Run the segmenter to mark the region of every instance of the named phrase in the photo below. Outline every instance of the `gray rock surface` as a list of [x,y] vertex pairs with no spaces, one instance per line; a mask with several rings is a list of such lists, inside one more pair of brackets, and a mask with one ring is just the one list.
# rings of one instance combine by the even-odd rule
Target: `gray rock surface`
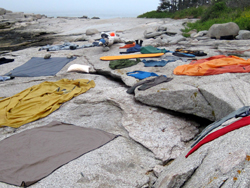
[[99,31],[96,29],[87,29],[86,31],[86,35],[90,35],[97,34]]
[[6,14],[6,10],[2,8],[0,8],[0,15],[2,15]]
[[13,13],[7,13],[3,15],[2,15],[4,19],[12,20],[22,18],[24,18],[24,13],[22,12],[17,12]]
[[[184,152],[180,157],[164,169],[156,183],[156,188],[163,187],[223,187],[250,187],[249,170],[249,149],[246,147],[249,143],[248,139],[250,131],[248,126],[247,126],[231,132],[214,140],[214,141],[205,144],[187,158],[183,157],[188,151]],[[179,176],[188,175],[192,170],[193,172],[187,179],[186,177],[185,183],[175,186],[171,186],[170,181],[175,182],[179,181]]]
[[[78,158],[60,168],[31,187],[156,187],[249,187],[250,183],[249,155],[249,126],[239,129],[225,135],[203,146],[187,158],[183,157],[188,151],[193,138],[198,134],[199,130],[207,125],[207,120],[214,121],[245,105],[249,105],[249,73],[230,73],[208,76],[184,76],[174,75],[173,71],[176,66],[190,63],[191,60],[170,62],[163,67],[147,67],[141,62],[134,66],[126,68],[113,70],[109,68],[109,61],[101,61],[100,57],[104,56],[117,55],[126,49],[118,49],[125,44],[119,43],[114,43],[107,52],[103,52],[101,47],[94,47],[71,50],[51,51],[51,57],[66,57],[70,54],[76,56],[75,60],[66,65],[56,76],[29,78],[24,77],[1,82],[0,97],[9,97],[27,88],[45,81],[55,81],[63,78],[74,79],[81,78],[92,79],[96,82],[96,87],[81,95],[65,103],[56,111],[44,118],[24,125],[16,130],[7,127],[0,130],[0,140],[30,128],[42,126],[54,120],[61,121],[79,126],[97,128],[120,136],[102,147]],[[197,33],[197,37],[187,38],[181,36],[181,31],[184,27],[183,23],[196,20],[186,19],[181,20],[161,19],[118,18],[105,20],[99,19],[88,19],[45,18],[36,20],[24,28],[30,32],[48,33],[58,38],[53,44],[62,44],[66,40],[71,40],[78,45],[84,45],[99,39],[102,31],[116,31],[122,39],[127,40],[143,39],[143,46],[151,45],[173,51],[178,47],[193,50],[202,50],[209,55],[196,58],[199,59],[221,54],[226,55],[238,51],[246,60],[248,57],[249,40],[236,40],[230,41],[214,40]],[[160,84],[144,91],[135,90],[135,95],[126,94],[128,87],[132,86],[139,81],[125,73],[136,70],[152,72],[174,78],[169,82]],[[22,50],[2,53],[5,58],[15,58],[14,62],[1,65],[0,76],[28,61],[32,57],[44,57],[47,52],[44,50],[38,51],[39,47],[33,47]],[[73,64],[90,65],[90,74],[67,72],[68,67]],[[75,40],[90,30],[99,31],[88,36],[88,40]],[[155,60],[163,59],[168,56],[173,56],[170,52],[159,58],[151,58]],[[15,187],[0,182],[0,187]],[[157,36],[148,38],[144,33]],[[197,121],[197,117],[202,118],[203,122]],[[157,32],[165,32],[159,36]]]
[[237,36],[236,35],[236,39],[243,40],[245,40],[250,39],[250,31],[246,30],[240,30]]

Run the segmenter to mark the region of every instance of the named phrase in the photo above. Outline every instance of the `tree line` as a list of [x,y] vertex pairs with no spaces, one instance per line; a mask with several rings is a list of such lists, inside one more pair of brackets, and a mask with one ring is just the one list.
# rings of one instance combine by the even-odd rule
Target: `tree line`
[[239,8],[243,9],[250,6],[249,1],[250,0],[160,0],[160,3],[158,7],[157,6],[157,11],[175,12],[176,11],[186,9],[191,7],[208,6],[209,6],[215,3],[221,2],[225,2],[228,7],[235,8]]

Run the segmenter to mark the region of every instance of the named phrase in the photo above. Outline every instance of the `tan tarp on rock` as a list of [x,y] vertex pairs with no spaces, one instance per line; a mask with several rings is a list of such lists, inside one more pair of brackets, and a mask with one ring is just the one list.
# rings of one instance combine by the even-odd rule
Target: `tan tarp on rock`
[[55,121],[45,126],[31,129],[30,129],[5,139],[0,142],[0,181],[3,182],[19,186],[28,186],[47,176],[55,170],[70,161],[79,157],[84,154],[101,146],[114,139],[116,135],[100,130],[91,128],[86,128]]
[[72,80],[66,79],[62,79],[55,82],[50,82],[46,81],[39,84],[31,87],[11,97],[6,98],[0,101],[0,126],[9,126],[15,128],[17,128],[25,124],[36,120],[45,117],[57,109],[65,102],[87,91],[91,88],[95,87],[95,83],[93,80],[81,79]]

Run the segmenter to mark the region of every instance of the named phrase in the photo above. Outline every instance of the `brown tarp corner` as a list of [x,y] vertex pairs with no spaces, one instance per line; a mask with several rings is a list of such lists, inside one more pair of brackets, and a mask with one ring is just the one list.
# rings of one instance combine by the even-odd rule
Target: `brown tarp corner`
[[20,186],[29,186],[34,183],[47,176],[60,167],[74,159],[75,159],[86,153],[98,148],[117,137],[116,135],[97,129],[80,127],[70,124],[54,121],[47,125],[27,130],[0,141],[0,181],[10,184]]

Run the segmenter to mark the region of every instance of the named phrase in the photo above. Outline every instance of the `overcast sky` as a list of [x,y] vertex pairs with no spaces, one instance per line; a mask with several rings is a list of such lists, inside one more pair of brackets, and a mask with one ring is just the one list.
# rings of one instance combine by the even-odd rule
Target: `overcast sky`
[[36,13],[47,12],[74,11],[83,11],[91,12],[89,11],[98,12],[98,11],[103,12],[107,11],[110,12],[119,12],[138,13],[137,15],[144,13],[149,11],[156,10],[161,0],[0,0],[0,7],[15,12]]

